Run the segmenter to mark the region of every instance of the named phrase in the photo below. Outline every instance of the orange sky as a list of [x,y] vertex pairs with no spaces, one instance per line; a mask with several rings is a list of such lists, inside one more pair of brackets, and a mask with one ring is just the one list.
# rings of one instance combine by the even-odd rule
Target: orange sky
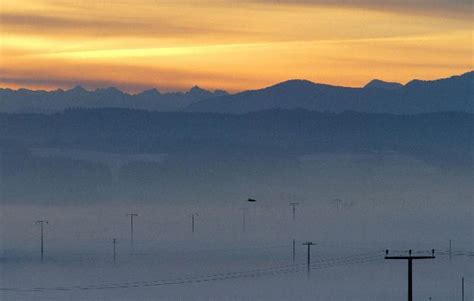
[[183,90],[195,85],[210,89],[223,89],[234,91],[261,87],[292,78],[301,78],[339,85],[360,86],[374,78],[403,83],[413,78],[433,79],[462,73],[473,69],[473,36],[472,5],[468,0],[257,0],[20,0],[0,2],[0,86],[14,88],[23,87],[39,89],[69,88],[79,83],[90,89],[107,86],[115,86],[132,93],[155,86],[161,90]]

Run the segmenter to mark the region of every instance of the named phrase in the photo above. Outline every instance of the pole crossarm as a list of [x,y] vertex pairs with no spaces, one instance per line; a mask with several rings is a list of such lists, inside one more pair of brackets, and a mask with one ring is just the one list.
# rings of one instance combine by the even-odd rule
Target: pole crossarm
[[385,252],[386,254],[385,259],[402,260],[409,260],[428,259],[434,259],[435,257],[435,251],[433,248],[431,251],[431,255],[429,256],[423,255],[425,256],[413,256],[412,254],[412,250],[409,250],[408,253],[409,253],[407,257],[407,255],[397,256],[388,256],[389,254],[389,250],[386,250]]
[[385,256],[385,259],[405,260],[410,259],[416,260],[417,259],[432,259],[437,258],[434,256]]
[[413,301],[413,260],[432,259],[436,258],[435,257],[435,251],[433,248],[431,251],[431,256],[412,256],[412,250],[409,250],[409,253],[407,257],[406,255],[400,256],[389,256],[389,250],[386,250],[386,254],[385,259],[390,260],[407,260],[408,264],[408,301]]

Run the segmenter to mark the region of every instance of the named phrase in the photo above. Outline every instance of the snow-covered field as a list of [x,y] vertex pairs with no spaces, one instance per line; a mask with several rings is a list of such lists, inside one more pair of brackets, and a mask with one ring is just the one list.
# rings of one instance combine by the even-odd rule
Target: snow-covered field
[[[258,204],[247,206],[245,232],[242,227],[244,213],[236,207],[201,206],[196,221],[196,233],[191,235],[188,206],[143,206],[135,222],[135,243],[132,251],[129,239],[129,221],[125,215],[128,209],[121,205],[111,211],[108,206],[83,208],[75,207],[55,207],[7,206],[2,209],[2,223],[1,296],[1,300],[405,300],[407,287],[407,261],[384,261],[384,250],[388,248],[394,254],[405,254],[409,248],[426,254],[435,247],[437,258],[433,260],[422,260],[414,262],[414,298],[420,300],[461,300],[461,277],[465,277],[466,300],[472,300],[473,268],[472,222],[469,210],[464,213],[458,212],[458,218],[442,217],[427,209],[422,217],[404,213],[407,209],[400,207],[389,215],[384,210],[370,205],[339,209],[301,204],[297,209],[296,222],[292,220],[290,207],[286,204],[268,205]],[[39,228],[30,221],[47,215],[51,224],[45,226],[45,259],[42,264],[39,259]],[[313,240],[311,273],[308,278],[306,263],[306,247],[301,244],[307,240]],[[118,238],[116,263],[112,256],[112,237]],[[292,262],[292,238],[296,238],[296,263]],[[452,239],[452,256],[450,261],[447,252],[449,239]]]
[[[265,186],[254,183],[236,188],[236,193],[223,200],[213,199],[211,190],[208,199],[165,201],[158,198],[155,203],[130,201],[120,202],[49,204],[34,205],[30,202],[0,205],[0,300],[322,300],[405,300],[407,288],[407,261],[384,260],[384,249],[390,249],[392,254],[406,254],[409,248],[416,254],[428,254],[431,249],[436,249],[436,259],[414,261],[414,300],[461,300],[461,277],[465,278],[466,300],[472,300],[474,279],[473,194],[468,175],[440,171],[423,163],[396,156],[390,157],[381,164],[366,163],[366,157],[314,156],[301,159],[309,171],[307,177],[300,176],[298,183],[292,183],[290,174],[286,187],[283,180],[270,179]],[[38,218],[48,220],[49,224],[45,226],[45,260],[40,263]],[[313,241],[311,273],[307,275],[305,241]],[[134,223],[135,242],[132,250],[130,243],[130,223],[126,213],[138,213]],[[117,238],[117,260],[113,263],[112,238]],[[299,201],[294,222],[290,205],[290,201]],[[195,212],[195,233],[191,234],[191,216]],[[293,239],[296,239],[296,262],[292,260]],[[257,203],[247,202],[247,197],[256,197]],[[452,240],[452,257],[446,254]]]

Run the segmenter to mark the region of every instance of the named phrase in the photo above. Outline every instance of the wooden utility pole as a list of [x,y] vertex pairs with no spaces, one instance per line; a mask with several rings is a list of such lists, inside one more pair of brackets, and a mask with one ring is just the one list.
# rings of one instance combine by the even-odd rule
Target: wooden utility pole
[[40,241],[40,247],[41,257],[41,261],[43,261],[44,257],[44,226],[45,222],[47,225],[49,222],[45,220],[39,220],[35,223],[40,225],[40,236],[41,234]]
[[196,213],[192,213],[191,216],[191,226],[192,234],[194,234],[195,230],[195,217],[199,215]]
[[295,263],[296,255],[296,241],[297,240],[293,239],[292,244],[292,254],[293,264]]
[[449,243],[449,250],[448,248],[449,252],[449,261],[451,261],[452,255],[452,241],[450,238]]
[[115,264],[116,260],[116,238],[113,238],[113,261]]
[[412,250],[409,250],[409,255],[407,256],[388,256],[390,250],[386,250],[386,254],[385,259],[394,260],[407,260],[408,262],[408,301],[413,301],[413,287],[412,270],[412,266],[413,260],[429,259],[433,259],[435,258],[434,253],[434,248],[432,251],[432,255],[430,256],[412,256]]
[[311,258],[311,253],[310,249],[312,245],[316,245],[313,242],[309,241],[306,242],[302,244],[307,246],[307,270],[308,276],[310,272]]
[[296,219],[296,206],[297,206],[300,204],[296,202],[292,202],[293,203],[290,203],[291,208],[292,206],[292,213],[293,221],[297,220]]
[[130,213],[126,215],[129,216],[130,216],[130,243],[133,248],[134,242],[134,217],[136,217],[139,215],[135,213]]

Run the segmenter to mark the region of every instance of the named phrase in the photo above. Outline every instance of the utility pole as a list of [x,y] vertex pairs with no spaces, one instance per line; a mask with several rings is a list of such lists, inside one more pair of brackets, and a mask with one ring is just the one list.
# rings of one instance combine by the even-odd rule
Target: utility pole
[[192,234],[194,234],[195,230],[195,216],[199,216],[198,215],[197,213],[192,213],[191,216],[191,226]]
[[296,202],[292,202],[293,203],[290,203],[291,208],[292,206],[292,213],[293,221],[297,220],[296,219],[296,206],[297,206],[300,204]]
[[343,202],[343,200],[339,199],[333,199],[332,202],[334,205],[335,203],[336,209],[337,214],[339,214],[339,212],[342,206]]
[[136,217],[139,215],[135,213],[130,213],[126,215],[129,216],[130,216],[130,243],[133,248],[134,242],[134,217]]
[[41,252],[41,261],[43,261],[44,257],[44,226],[45,222],[47,225],[49,222],[45,220],[40,220],[36,221],[36,224],[39,224],[40,226],[41,240],[40,238],[41,243],[39,244],[41,244],[40,248]]
[[386,250],[386,254],[385,259],[396,260],[407,260],[408,262],[408,301],[413,301],[413,289],[412,268],[412,264],[413,260],[429,259],[433,259],[435,258],[434,253],[434,248],[432,251],[432,255],[430,256],[412,256],[412,251],[410,248],[408,256],[388,256],[390,250]]
[[449,261],[451,261],[452,255],[452,241],[450,238],[449,243],[449,250],[448,248],[449,252]]
[[246,231],[246,216],[247,208],[240,208],[240,209],[242,212],[242,223],[241,221],[242,228],[242,232],[245,233]]
[[462,277],[461,285],[462,289],[462,301],[464,301],[465,294],[464,289],[464,277]]
[[292,254],[293,264],[295,264],[296,254],[296,241],[297,240],[293,239],[292,244],[292,252],[293,250]]
[[[292,213],[293,223],[295,223],[296,219],[296,206],[300,203],[294,202],[293,202],[289,204],[292,208]],[[293,264],[295,263],[296,255],[296,242],[294,238],[292,244],[293,251],[292,249],[293,253],[292,254]]]
[[113,261],[115,264],[116,260],[116,238],[113,238]]
[[314,246],[314,243],[310,241],[308,241],[302,244],[307,246],[307,269],[308,277],[310,272],[311,256],[310,248],[313,244]]

